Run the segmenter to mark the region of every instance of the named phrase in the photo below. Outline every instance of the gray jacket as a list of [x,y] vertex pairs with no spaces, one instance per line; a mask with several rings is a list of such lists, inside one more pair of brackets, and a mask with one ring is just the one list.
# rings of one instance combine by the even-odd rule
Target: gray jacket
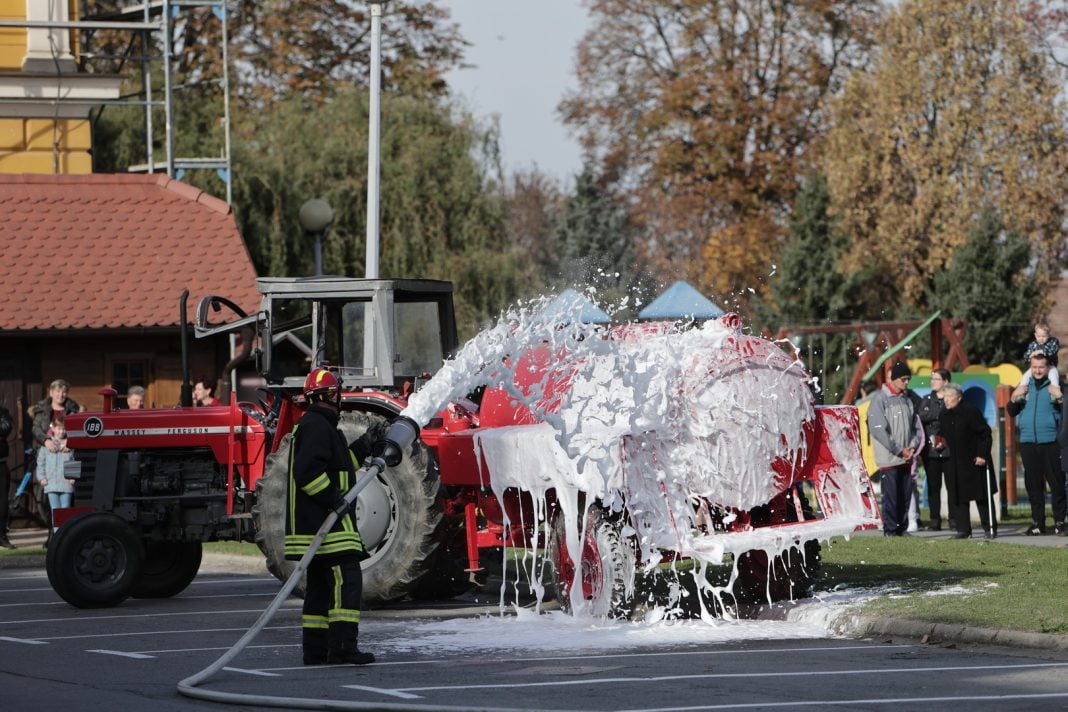
[[73,451],[51,453],[46,447],[41,447],[38,453],[37,464],[35,474],[37,481],[48,480],[43,490],[47,493],[66,493],[73,492],[74,488],[64,476],[64,463],[72,459]]
[[872,395],[867,417],[868,429],[873,442],[873,448],[876,465],[880,468],[895,467],[908,463],[898,454],[907,447],[918,448],[920,444],[920,433],[916,426],[915,412],[911,400],[905,392],[894,394],[885,385]]

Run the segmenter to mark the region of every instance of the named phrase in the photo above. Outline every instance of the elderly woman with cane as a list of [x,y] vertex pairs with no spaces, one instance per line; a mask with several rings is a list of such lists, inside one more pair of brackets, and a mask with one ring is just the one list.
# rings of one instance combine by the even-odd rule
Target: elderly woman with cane
[[993,493],[997,491],[996,483],[992,482],[991,452],[992,440],[991,430],[979,410],[963,400],[962,390],[958,384],[948,383],[943,388],[944,409],[940,416],[940,433],[945,440],[949,455],[943,467],[951,519],[955,519],[957,531],[952,538],[962,539],[971,537],[970,503],[975,500],[986,539],[996,538],[996,525],[992,500]]

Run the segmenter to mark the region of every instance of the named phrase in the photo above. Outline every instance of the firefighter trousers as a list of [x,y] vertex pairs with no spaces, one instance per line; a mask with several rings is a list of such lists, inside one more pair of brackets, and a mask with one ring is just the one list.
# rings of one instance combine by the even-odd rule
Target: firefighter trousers
[[362,591],[362,574],[358,556],[345,556],[314,557],[308,567],[302,620],[303,654],[306,661],[323,661],[328,654],[344,656],[357,650],[358,625],[360,620],[360,602]]

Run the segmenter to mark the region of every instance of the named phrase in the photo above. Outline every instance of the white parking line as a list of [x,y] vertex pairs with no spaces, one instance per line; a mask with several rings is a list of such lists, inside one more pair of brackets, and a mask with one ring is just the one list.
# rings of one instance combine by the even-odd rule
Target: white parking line
[[784,702],[741,703],[661,708],[642,708],[631,710],[622,710],[618,712],[696,712],[702,710],[792,707],[883,705],[894,705],[899,706],[913,704],[941,702],[994,701],[1055,699],[1068,697],[1068,693],[1058,693],[1013,694],[1005,695],[925,697],[921,698],[883,698],[840,700],[804,700]]
[[[274,597],[277,593],[267,592],[261,593],[212,594],[192,596],[178,596],[171,600],[187,601],[230,598],[235,598]],[[70,606],[64,601],[61,600],[57,601],[44,601],[0,604],[0,608],[26,607],[35,606]]]
[[[860,669],[844,670],[811,670],[792,672],[774,671],[738,673],[713,673],[642,677],[585,678],[578,680],[561,680],[518,683],[496,683],[393,688],[393,691],[422,692],[443,690],[456,691],[479,689],[503,689],[574,686],[578,685],[587,686],[601,684],[626,684],[659,682],[690,681],[701,679],[738,679],[778,677],[860,675],[899,673],[909,674],[975,671],[989,671],[1005,672],[1013,670],[1068,667],[1068,663],[1033,663],[1016,665],[990,665]],[[692,709],[705,709],[696,707]]]
[[[589,654],[566,656],[550,656],[519,658],[495,658],[494,663],[521,663],[555,661],[636,658],[690,656],[698,656],[705,657],[717,655],[732,655],[778,653],[842,651],[883,649],[888,648],[901,649],[915,647],[907,644],[882,644],[878,645],[843,646],[815,646],[791,648],[740,650],[652,651],[641,653]],[[402,660],[394,661],[380,659],[376,661],[375,666],[411,666],[415,665],[468,664],[472,661],[468,659],[459,661],[455,658]],[[266,671],[288,671],[310,669],[302,666],[261,668]]]
[[86,650],[86,652],[117,656],[138,659],[152,659],[153,656],[136,653],[129,653],[120,651],[101,649]]
[[0,636],[0,641],[5,641],[32,645],[47,644],[43,641],[39,640],[27,639],[23,639],[10,637]]
[[[230,628],[222,629],[215,628],[211,629],[189,629],[158,631],[132,631],[108,633],[75,635],[59,636],[46,636],[36,637],[32,640],[43,641],[76,640],[84,639],[126,637],[175,635],[192,634],[238,632],[242,633],[246,632],[247,628]],[[288,626],[270,626],[263,630],[299,630],[299,624]]]
[[404,699],[420,699],[419,695],[411,694],[396,690],[391,690],[366,686],[354,685],[344,685],[343,688],[361,691],[366,691],[384,695],[392,696]]
[[[177,653],[202,652],[210,652],[224,650],[229,650],[231,646],[221,646],[217,647],[208,647],[177,649],[149,650],[135,651],[145,654],[154,654],[159,655]],[[252,649],[263,648],[270,649],[291,648],[302,647],[302,643],[293,643],[291,644],[263,645],[254,645],[246,646],[245,650]],[[266,674],[267,670],[257,670]]]
[[[210,611],[194,611],[144,614],[81,616],[77,618],[77,623],[107,620],[118,620],[143,619],[188,616],[228,616],[238,614],[263,614],[263,609],[251,609]],[[71,617],[59,618],[14,620],[0,621],[0,625],[12,625],[50,623],[71,623]],[[280,611],[301,611],[301,606],[282,607]]]
[[231,667],[224,667],[223,669],[227,671],[259,676],[279,677],[281,675],[255,670],[243,669]]

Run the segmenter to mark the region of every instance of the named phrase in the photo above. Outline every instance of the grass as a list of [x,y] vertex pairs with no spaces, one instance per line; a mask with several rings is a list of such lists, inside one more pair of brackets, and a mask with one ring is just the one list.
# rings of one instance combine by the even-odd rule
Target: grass
[[823,575],[817,590],[875,590],[881,595],[864,605],[863,612],[874,615],[992,628],[1068,635],[1068,608],[1064,604],[1068,577],[1068,553],[1063,549],[968,540],[869,537],[865,536],[846,541],[839,539],[823,547]]
[[206,543],[203,548],[205,553],[210,553],[248,556],[262,559],[264,555],[260,550],[256,544],[248,542],[230,541],[221,541]]

